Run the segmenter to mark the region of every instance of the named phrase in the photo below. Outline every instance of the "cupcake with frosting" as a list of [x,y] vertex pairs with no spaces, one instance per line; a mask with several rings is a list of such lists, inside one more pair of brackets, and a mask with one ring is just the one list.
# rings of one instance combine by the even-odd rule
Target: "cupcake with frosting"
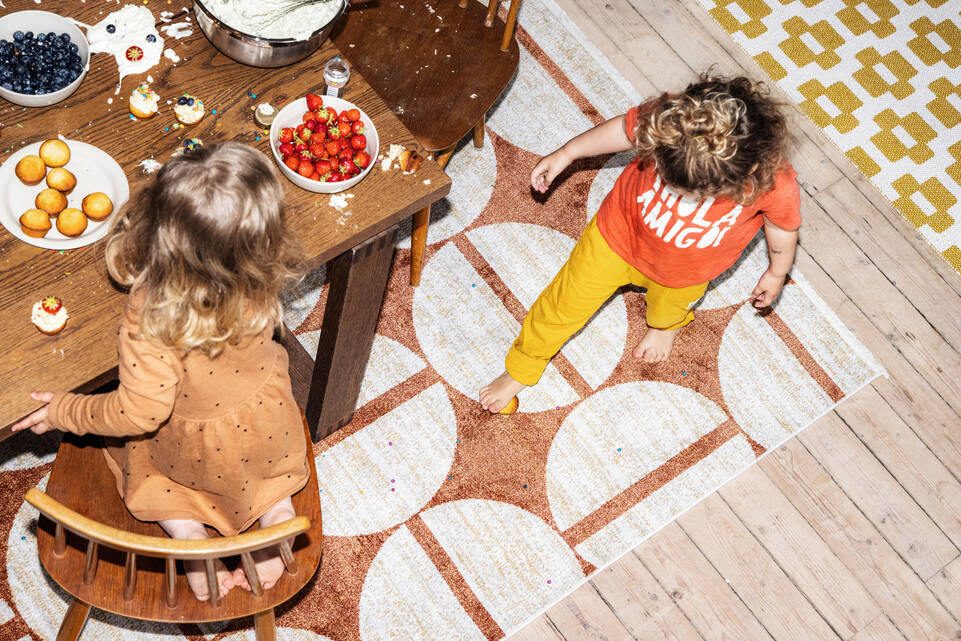
[[54,296],[46,296],[42,300],[35,303],[32,309],[31,320],[38,330],[47,335],[53,335],[59,333],[64,327],[69,316],[60,299]]
[[177,99],[176,103],[173,107],[174,112],[179,122],[183,124],[188,125],[199,123],[203,119],[205,112],[203,101],[199,98],[189,94],[185,93]]
[[129,109],[131,114],[140,119],[148,119],[157,113],[158,109],[159,96],[151,90],[148,84],[144,83],[135,88],[132,92],[129,99]]

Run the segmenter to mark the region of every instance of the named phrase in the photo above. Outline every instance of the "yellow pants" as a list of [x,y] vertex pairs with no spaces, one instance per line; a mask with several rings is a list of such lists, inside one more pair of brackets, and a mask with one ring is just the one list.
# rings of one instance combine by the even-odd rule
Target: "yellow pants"
[[592,219],[574,248],[565,264],[535,302],[524,319],[521,332],[506,356],[506,370],[516,380],[525,385],[536,384],[550,360],[570,337],[580,329],[597,310],[619,287],[629,284],[646,288],[647,325],[653,328],[671,330],[685,326],[695,318],[690,308],[704,295],[707,283],[680,288],[671,288],[658,284],[627,263],[609,247]]

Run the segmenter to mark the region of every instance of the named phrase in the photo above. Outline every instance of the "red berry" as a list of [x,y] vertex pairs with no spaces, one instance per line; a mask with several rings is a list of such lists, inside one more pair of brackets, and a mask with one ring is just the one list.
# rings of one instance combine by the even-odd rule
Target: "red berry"
[[295,145],[294,149],[298,152],[302,152],[308,149],[307,143],[301,142]]
[[349,147],[345,149],[341,149],[337,155],[338,158],[353,158],[353,151]]
[[327,151],[329,155],[334,156],[338,154],[340,150],[340,144],[336,141],[328,141],[325,146]]
[[339,128],[335,126],[330,126],[327,131],[327,137],[331,140],[338,140],[341,136]]
[[280,133],[278,137],[281,142],[289,142],[293,139],[294,131],[293,127],[286,127],[281,129]]
[[340,150],[351,149],[351,144],[349,139],[341,137],[338,142]]
[[308,111],[303,114],[302,119],[303,122],[306,123],[310,121],[316,122],[317,116],[312,112]]
[[351,129],[354,134],[363,133],[365,130],[364,123],[358,120],[351,123]]
[[300,158],[302,162],[305,161],[309,163],[312,162],[313,158],[309,151],[302,151],[298,153]]
[[60,299],[54,296],[47,296],[42,299],[41,304],[42,309],[48,313],[55,314],[61,309],[62,303]]
[[315,170],[313,166],[310,162],[301,162],[297,170],[300,175],[304,177],[309,177],[313,173],[315,173]]
[[289,142],[283,142],[278,148],[281,154],[285,156],[288,156],[293,154],[295,150],[293,145]]
[[353,149],[360,150],[365,149],[367,142],[366,138],[364,134],[356,134],[350,138],[350,143]]
[[349,118],[348,111],[347,112],[346,110],[341,112],[338,116],[338,122],[347,122],[347,123],[351,122]]
[[311,142],[322,142],[326,139],[327,135],[327,130],[321,126],[316,128],[311,135]]
[[300,164],[300,159],[296,156],[290,156],[284,160],[284,164],[289,168],[294,171],[298,171]]
[[329,161],[321,159],[323,160],[318,160],[315,164],[315,168],[318,174],[322,175],[325,174],[331,170],[331,164]]
[[311,111],[316,110],[323,106],[323,100],[321,96],[309,93],[307,93],[306,98],[307,108]]
[[360,120],[361,115],[359,110],[355,108],[347,110],[348,118],[351,122],[356,122]]
[[343,174],[338,172],[332,172],[329,176],[327,182],[339,182],[345,179],[344,178]]
[[337,126],[341,136],[347,136],[351,131],[351,125],[347,122],[339,122]]
[[338,165],[339,169],[342,173],[348,174],[353,172],[356,167],[352,159],[350,158],[341,158]]
[[312,141],[308,147],[309,152],[315,157],[320,157],[325,151],[324,145],[320,143]]
[[356,166],[360,168],[366,168],[370,162],[370,158],[369,154],[365,151],[359,151],[354,155],[353,160]]

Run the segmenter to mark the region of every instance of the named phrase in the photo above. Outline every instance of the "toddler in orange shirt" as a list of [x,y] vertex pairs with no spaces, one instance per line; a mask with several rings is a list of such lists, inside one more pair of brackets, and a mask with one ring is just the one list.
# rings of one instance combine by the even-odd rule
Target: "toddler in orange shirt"
[[555,178],[575,160],[584,157],[634,150],[637,157],[624,169],[557,275],[529,309],[520,333],[506,356],[506,371],[480,390],[481,407],[495,413],[524,387],[536,384],[551,358],[619,287],[630,284],[646,288],[647,330],[632,355],[649,363],[668,359],[677,332],[693,320],[693,311],[710,281],[732,266],[762,226],[768,243],[770,264],[749,296],[757,308],[770,306],[780,293],[795,256],[800,203],[795,171],[781,155],[786,137],[785,121],[764,87],[742,77],[730,79],[706,74],[679,94],[663,94],[568,141],[565,145],[540,160],[531,172],[531,186],[543,194]]

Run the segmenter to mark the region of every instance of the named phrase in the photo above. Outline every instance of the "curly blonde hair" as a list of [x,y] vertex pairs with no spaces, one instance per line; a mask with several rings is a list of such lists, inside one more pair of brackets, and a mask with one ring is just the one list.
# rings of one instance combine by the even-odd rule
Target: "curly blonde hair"
[[245,145],[229,142],[200,148],[166,163],[154,180],[124,210],[105,247],[107,267],[112,277],[137,295],[140,336],[185,353],[195,348],[213,358],[229,344],[236,345],[243,337],[282,325],[282,309],[278,293],[301,276],[302,253],[298,242],[285,223],[282,187],[271,163],[261,153]]
[[680,94],[664,94],[654,101],[653,108],[641,114],[635,132],[635,150],[642,159],[653,159],[662,178],[671,187],[695,198],[726,196],[741,204],[748,204],[773,186],[776,174],[783,162],[782,156],[786,134],[786,126],[777,102],[771,99],[766,84],[753,82],[745,77],[728,78],[711,75],[707,72]]

